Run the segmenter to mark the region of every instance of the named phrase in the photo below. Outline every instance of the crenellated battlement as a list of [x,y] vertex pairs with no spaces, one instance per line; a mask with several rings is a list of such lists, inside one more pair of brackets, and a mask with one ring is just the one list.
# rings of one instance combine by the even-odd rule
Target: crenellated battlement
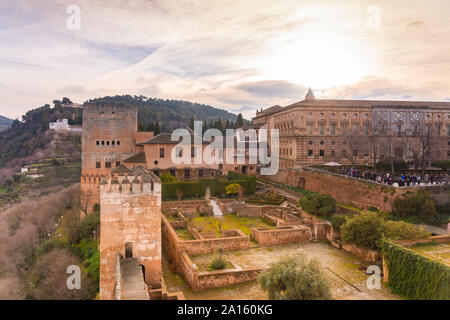
[[127,105],[110,103],[88,103],[83,106],[83,109],[87,111],[88,112],[111,111],[122,112],[133,111],[133,112],[137,110],[136,107]]
[[136,193],[150,194],[156,196],[161,196],[161,183],[147,176],[142,177],[132,176],[110,176],[100,180],[100,193],[131,193],[138,194]]

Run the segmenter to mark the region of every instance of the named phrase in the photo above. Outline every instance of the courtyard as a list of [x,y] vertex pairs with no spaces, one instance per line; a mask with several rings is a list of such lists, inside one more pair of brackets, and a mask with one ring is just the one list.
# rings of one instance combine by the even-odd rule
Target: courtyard
[[437,261],[450,266],[450,242],[441,243],[418,244],[408,247],[412,251],[428,258],[431,260]]
[[[242,250],[223,252],[223,258],[236,268],[257,267],[267,267],[281,257],[287,255],[291,256],[300,253],[306,254],[309,259],[318,258],[331,286],[333,299],[342,300],[368,300],[401,299],[393,294],[382,283],[380,289],[368,289],[366,283],[368,276],[365,271],[369,264],[347,252],[333,247],[325,242],[314,242],[298,243],[273,247],[259,247]],[[256,300],[267,299],[267,295],[260,287],[256,280],[227,287],[194,292],[180,275],[173,273],[164,253],[163,255],[163,275],[168,291],[182,291],[187,299],[197,300],[202,299],[229,299],[233,300],[246,299]],[[191,256],[192,262],[198,265],[207,266],[218,253],[211,254]]]

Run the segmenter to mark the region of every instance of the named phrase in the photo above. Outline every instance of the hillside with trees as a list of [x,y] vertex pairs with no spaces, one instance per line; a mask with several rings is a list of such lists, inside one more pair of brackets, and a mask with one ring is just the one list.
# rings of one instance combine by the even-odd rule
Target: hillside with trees
[[227,126],[227,122],[236,122],[238,116],[225,110],[215,108],[211,106],[179,100],[173,100],[153,98],[149,98],[142,96],[121,95],[112,97],[109,96],[90,100],[86,103],[111,104],[136,106],[138,110],[138,122],[141,130],[166,132],[170,132],[175,129],[180,128],[187,127],[191,119],[200,120],[207,124],[208,128],[220,126],[216,123],[220,119],[223,127]]

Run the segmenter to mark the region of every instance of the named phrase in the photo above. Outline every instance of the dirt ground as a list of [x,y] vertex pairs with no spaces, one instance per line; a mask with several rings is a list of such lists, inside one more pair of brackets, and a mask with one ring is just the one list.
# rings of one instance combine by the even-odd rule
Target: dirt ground
[[[342,300],[368,300],[401,299],[393,294],[381,283],[381,289],[369,289],[366,284],[369,275],[364,274],[368,264],[356,257],[342,250],[333,247],[325,242],[309,242],[264,248],[260,247],[245,250],[224,252],[222,256],[237,268],[254,267],[267,267],[284,255],[292,255],[303,252],[309,258],[317,258],[321,263],[323,269],[329,281],[332,291],[333,299]],[[267,295],[260,287],[256,281],[236,285],[225,288],[212,289],[199,292],[193,292],[180,276],[171,272],[169,264],[163,254],[163,275],[169,291],[183,291],[186,299],[221,299],[230,300],[249,299],[254,300],[267,299]],[[210,263],[215,255],[210,253],[209,255],[191,256],[193,263],[201,264]]]

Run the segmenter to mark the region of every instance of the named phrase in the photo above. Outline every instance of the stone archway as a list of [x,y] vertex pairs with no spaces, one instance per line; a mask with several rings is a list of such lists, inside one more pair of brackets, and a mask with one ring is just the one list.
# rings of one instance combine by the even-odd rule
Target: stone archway
[[297,186],[298,188],[305,189],[306,182],[305,178],[301,177],[298,179]]

